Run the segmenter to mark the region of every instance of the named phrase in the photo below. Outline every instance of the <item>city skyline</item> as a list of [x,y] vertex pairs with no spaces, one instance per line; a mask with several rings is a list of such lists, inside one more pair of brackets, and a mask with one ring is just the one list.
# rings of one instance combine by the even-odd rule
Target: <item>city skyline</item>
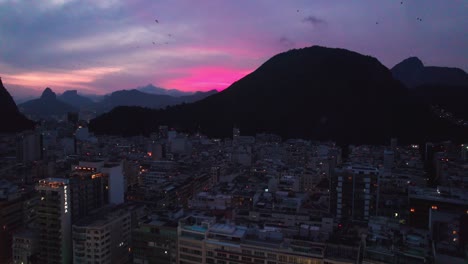
[[133,88],[151,83],[157,86],[187,91],[216,89],[221,90],[254,70],[270,57],[278,52],[315,45],[344,48],[375,57],[389,68],[409,56],[418,56],[426,65],[458,67],[466,71],[466,46],[468,38],[465,34],[468,17],[464,16],[467,4],[460,1],[441,2],[431,1],[423,4],[412,1],[391,1],[375,3],[368,1],[349,3],[345,6],[324,1],[284,3],[271,4],[265,1],[251,3],[225,2],[159,2],[141,1],[131,4],[118,1],[103,1],[86,3],[73,1],[43,1],[39,4],[0,0],[1,20],[5,26],[0,29],[2,61],[0,65],[3,81],[8,85],[13,96],[38,95],[47,85],[58,92],[77,88],[80,92],[102,94],[121,89]]

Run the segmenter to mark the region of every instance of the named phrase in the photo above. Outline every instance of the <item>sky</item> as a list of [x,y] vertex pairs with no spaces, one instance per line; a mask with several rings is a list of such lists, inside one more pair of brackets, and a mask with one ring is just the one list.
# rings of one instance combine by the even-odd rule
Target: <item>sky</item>
[[130,89],[152,83],[159,87],[189,91],[221,90],[254,70],[275,54],[292,49],[316,45],[344,48],[375,57],[389,68],[408,57],[417,55],[427,66],[442,66],[459,67],[468,72],[468,0],[356,0],[352,1],[308,0],[298,1],[254,0],[131,0],[0,0],[0,75],[6,87],[15,98],[37,95],[48,86],[58,93],[76,88],[82,94],[103,94],[122,89]]

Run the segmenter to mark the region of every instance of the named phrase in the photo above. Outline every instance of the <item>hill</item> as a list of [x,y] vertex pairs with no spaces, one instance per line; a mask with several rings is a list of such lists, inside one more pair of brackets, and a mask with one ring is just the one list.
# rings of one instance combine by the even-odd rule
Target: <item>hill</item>
[[130,135],[145,134],[155,131],[158,125],[165,124],[183,131],[200,131],[212,137],[231,136],[233,126],[238,126],[243,133],[272,132],[287,138],[301,137],[322,140],[334,140],[340,143],[383,143],[396,136],[402,141],[417,142],[424,140],[451,137],[464,137],[466,130],[439,119],[432,114],[430,106],[411,95],[406,87],[392,77],[392,73],[375,58],[346,50],[315,46],[281,53],[271,58],[252,73],[239,80],[223,91],[194,103],[169,107],[164,110],[156,110],[120,107],[91,121],[90,128],[97,133]]
[[423,85],[412,89],[411,94],[419,100],[424,102],[424,103],[440,107],[443,109],[448,111],[458,117],[468,120],[468,109],[467,105],[468,95],[468,86],[433,85]]
[[80,108],[92,106],[95,103],[89,98],[78,94],[77,90],[70,90],[66,91],[57,97],[60,101],[64,102],[76,108],[80,109]]
[[19,105],[20,110],[24,113],[37,118],[47,118],[53,116],[62,116],[70,112],[77,112],[78,109],[68,104],[57,99],[56,95],[50,88],[46,88],[43,92],[40,98],[31,100],[26,102]]
[[159,87],[157,87],[151,84],[148,84],[148,85],[136,88],[138,90],[146,93],[153,94],[164,95],[168,95],[176,97],[184,96],[193,94],[193,92],[187,92],[175,89],[167,89]]
[[468,74],[459,68],[429,66],[424,66],[420,59],[416,57],[411,57],[394,66],[391,70],[394,77],[404,83],[409,88],[413,88],[424,85],[425,86],[468,86]]
[[166,107],[172,105],[183,103],[188,103],[197,101],[215,93],[216,93],[216,90],[205,92],[197,92],[191,95],[182,96],[178,97],[168,95],[154,94],[145,93],[140,91],[136,89],[130,90],[122,90],[114,92],[109,95],[105,96],[103,100],[99,102],[97,108],[98,112],[106,112],[111,110],[116,107],[121,106],[137,106],[157,109]]

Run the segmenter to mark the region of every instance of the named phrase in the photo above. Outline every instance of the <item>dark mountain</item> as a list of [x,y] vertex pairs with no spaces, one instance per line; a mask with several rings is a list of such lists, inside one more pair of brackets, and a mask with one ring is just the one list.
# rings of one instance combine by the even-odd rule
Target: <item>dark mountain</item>
[[93,105],[95,103],[89,98],[84,96],[78,95],[78,94],[77,90],[69,90],[64,92],[64,93],[57,97],[60,101],[64,102],[79,109],[85,107],[89,107]]
[[177,98],[172,96],[164,95],[158,95],[145,93],[135,89],[131,90],[123,90],[114,92],[104,98],[99,104],[105,108],[105,109],[110,110],[118,106],[138,106],[152,108],[158,108],[165,107],[168,105],[177,103]]
[[148,85],[141,87],[135,88],[138,90],[147,93],[151,94],[164,95],[168,95],[176,97],[182,96],[191,95],[194,93],[192,92],[187,92],[175,89],[168,89],[157,87],[151,84],[148,84]]
[[412,89],[411,94],[418,100],[422,101],[427,104],[437,106],[447,111],[451,112],[454,116],[468,120],[468,109],[467,105],[468,95],[468,85],[464,86],[435,85],[434,85],[423,85]]
[[159,108],[163,108],[172,105],[183,103],[189,103],[197,101],[202,99],[217,92],[216,90],[205,92],[198,92],[194,94],[185,96],[176,97],[168,95],[161,95],[151,94],[145,93],[135,89],[131,90],[123,90],[114,92],[106,97],[100,102],[98,108],[99,112],[106,112],[118,106],[138,106],[158,109]]
[[103,100],[104,99],[106,95],[94,94],[83,94],[83,96],[88,98],[92,100],[91,101],[95,102],[99,102]]
[[334,49],[315,46],[307,48],[294,50],[276,55],[252,73],[239,80],[223,91],[195,103],[172,106],[162,110],[155,110],[131,107],[120,107],[91,121],[90,128],[97,133],[130,135],[147,134],[156,130],[157,126],[165,124],[182,131],[200,131],[210,136],[218,137],[231,136],[233,125],[238,126],[244,134],[253,134],[257,132],[274,132],[286,138],[302,137],[323,140],[334,140],[340,143],[386,143],[390,137],[396,136],[403,142],[418,142],[430,139],[434,140],[449,137],[466,137],[466,129],[456,127],[432,114],[430,106],[412,96],[403,85],[392,77],[392,73],[375,58],[342,49]]
[[66,114],[69,112],[77,112],[78,109],[64,102],[58,100],[56,95],[50,88],[46,88],[42,94],[40,98],[28,101],[19,105],[20,110],[24,113],[28,115],[32,116],[36,118],[45,118],[53,116],[61,116]]
[[394,77],[404,83],[409,88],[413,88],[424,85],[431,86],[468,86],[468,74],[462,70],[458,68],[428,66],[424,66],[422,62],[416,57],[411,57],[394,66],[391,70]]
[[0,77],[0,111],[1,115],[0,122],[3,125],[0,125],[0,133],[13,133],[34,128],[34,122],[28,119],[23,115],[19,111],[13,99],[2,83],[2,79]]
[[198,101],[203,99],[207,97],[218,93],[218,91],[214,89],[204,92],[198,91],[190,95],[183,96],[179,97],[180,104],[181,103],[190,103]]

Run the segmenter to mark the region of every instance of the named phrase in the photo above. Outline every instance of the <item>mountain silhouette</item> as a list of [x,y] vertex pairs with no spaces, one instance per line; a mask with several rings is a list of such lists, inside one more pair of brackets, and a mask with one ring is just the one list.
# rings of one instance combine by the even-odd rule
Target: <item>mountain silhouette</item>
[[464,86],[436,85],[423,85],[412,89],[410,92],[417,100],[422,101],[427,104],[440,107],[445,110],[448,111],[458,117],[468,120],[468,109],[467,105],[468,93],[468,85]]
[[64,92],[64,93],[57,97],[60,101],[64,102],[79,109],[85,107],[89,107],[93,105],[94,103],[90,98],[80,95],[78,95],[78,91],[76,90],[69,90]]
[[197,92],[191,95],[176,97],[168,95],[155,94],[151,94],[140,91],[136,89],[130,90],[122,90],[114,92],[109,95],[105,96],[103,100],[98,103],[98,112],[106,112],[111,110],[116,107],[121,106],[137,106],[157,109],[166,107],[172,105],[183,103],[190,103],[204,98],[217,92],[216,90],[205,92]]
[[0,133],[13,133],[34,128],[34,122],[28,119],[23,115],[19,111],[13,99],[9,93],[4,86],[1,77],[0,80],[0,111],[1,115],[0,122],[3,125],[0,125]]
[[205,91],[198,91],[190,95],[183,96],[179,97],[179,103],[190,103],[198,101],[210,96],[218,93],[218,91],[214,89],[213,90]]
[[315,46],[306,48],[292,50],[274,56],[250,74],[237,81],[223,91],[191,104],[170,106],[163,110],[155,110],[132,107],[119,107],[90,121],[90,129],[97,133],[129,135],[148,134],[156,129],[158,125],[168,125],[178,130],[191,132],[199,131],[213,137],[222,137],[231,136],[233,125],[238,126],[244,134],[253,134],[259,132],[274,132],[285,138],[310,138],[320,140],[334,140],[341,144],[354,143],[385,143],[392,137],[398,137],[403,142],[417,142],[424,140],[451,137],[466,137],[466,130],[439,119],[433,114],[429,105],[416,99],[402,83],[394,79],[391,72],[375,58],[347,50]]
[[53,116],[62,116],[70,112],[77,112],[78,110],[77,108],[70,105],[57,99],[56,95],[51,89],[47,87],[43,92],[40,98],[31,100],[23,103],[19,105],[20,110],[24,113],[35,118],[47,118]]
[[429,66],[425,66],[418,57],[410,57],[395,65],[391,70],[394,77],[404,83],[409,88],[413,88],[424,85],[429,86],[468,86],[468,74],[462,70],[457,68]]
[[157,87],[151,84],[148,84],[148,85],[141,87],[135,88],[138,90],[147,93],[151,94],[164,95],[168,95],[178,97],[182,96],[191,95],[194,93],[192,92],[187,92],[175,89],[167,89],[159,87]]

